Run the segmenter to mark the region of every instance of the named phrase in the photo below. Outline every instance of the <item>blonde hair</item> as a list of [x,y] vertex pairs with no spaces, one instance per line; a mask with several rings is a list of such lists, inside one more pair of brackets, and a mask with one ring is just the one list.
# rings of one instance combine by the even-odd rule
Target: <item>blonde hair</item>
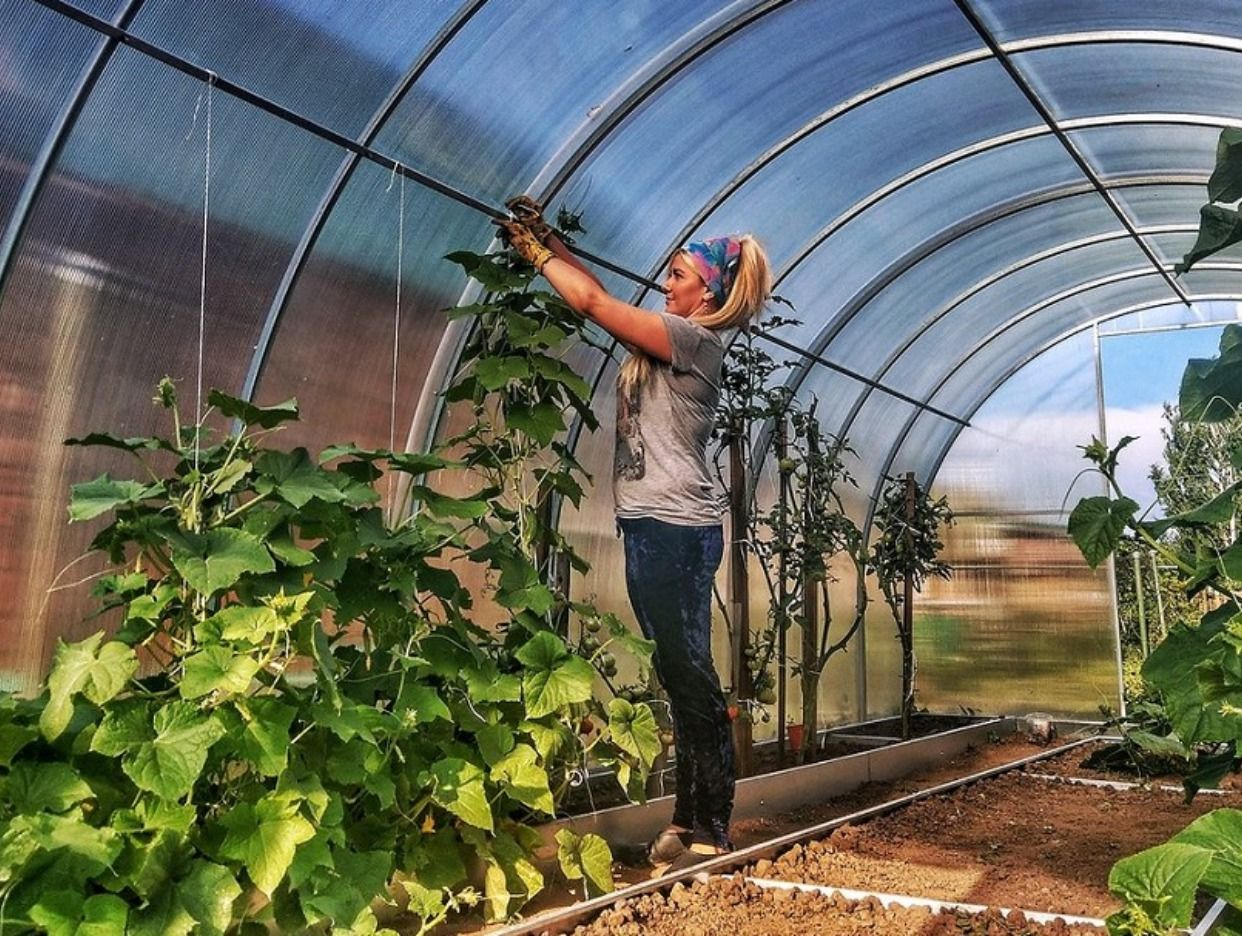
[[[708,329],[721,329],[731,327],[744,327],[753,319],[758,317],[771,293],[772,280],[769,262],[765,252],[756,238],[748,234],[739,238],[740,252],[736,277],[723,305],[717,309],[693,316],[691,320]],[[628,398],[635,393],[650,376],[652,365],[651,357],[640,351],[632,351],[621,366],[618,378],[619,392]]]

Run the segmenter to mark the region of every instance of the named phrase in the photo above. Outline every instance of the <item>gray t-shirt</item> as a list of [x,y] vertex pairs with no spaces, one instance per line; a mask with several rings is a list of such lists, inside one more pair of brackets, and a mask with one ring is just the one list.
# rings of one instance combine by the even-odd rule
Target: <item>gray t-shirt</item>
[[736,329],[712,330],[680,317],[658,312],[666,319],[672,352],[671,364],[653,359],[651,376],[639,389],[636,399],[628,399],[618,390],[617,428],[613,488],[617,516],[623,518],[653,518],[679,525],[711,525],[721,522],[722,507],[707,465],[706,451],[720,394],[720,380],[726,344]]

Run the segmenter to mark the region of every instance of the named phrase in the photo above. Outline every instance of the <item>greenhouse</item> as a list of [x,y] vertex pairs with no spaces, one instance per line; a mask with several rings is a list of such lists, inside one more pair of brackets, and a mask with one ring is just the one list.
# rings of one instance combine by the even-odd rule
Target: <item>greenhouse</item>
[[0,934],[465,933],[1242,933],[1242,536],[1242,214],[1242,4],[1236,0],[736,0],[719,2],[446,0],[0,0],[0,594]]

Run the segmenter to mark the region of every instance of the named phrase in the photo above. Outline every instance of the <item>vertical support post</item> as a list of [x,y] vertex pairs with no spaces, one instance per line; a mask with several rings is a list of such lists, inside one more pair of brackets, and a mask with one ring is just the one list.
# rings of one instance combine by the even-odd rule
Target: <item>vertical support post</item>
[[783,767],[786,761],[787,740],[786,735],[787,709],[787,630],[789,623],[788,613],[787,558],[785,547],[788,536],[787,514],[790,490],[790,473],[785,468],[788,456],[787,425],[785,415],[782,411],[777,424],[776,444],[778,461],[779,485],[779,508],[778,519],[781,548],[778,563],[778,608],[776,613],[778,669],[777,685],[778,701],[778,763]]
[[1158,561],[1154,550],[1149,553],[1152,568],[1153,584],[1155,593],[1159,626],[1159,640],[1167,633],[1167,626],[1166,622],[1160,581]]
[[1137,616],[1142,658],[1146,659],[1149,654],[1149,646],[1148,631],[1145,612],[1145,601],[1143,591],[1141,560],[1140,554],[1136,551],[1132,555],[1137,608]]
[[[910,738],[910,718],[912,710],[914,668],[913,651],[913,611],[914,585],[912,572],[907,571],[904,576],[903,586],[902,629],[902,682],[901,723],[902,739]],[[904,535],[908,554],[912,549],[912,538],[910,527],[915,518],[917,483],[913,472],[907,472],[904,477],[905,493],[905,508],[904,515],[907,525]]]
[[737,773],[741,778],[752,774],[752,724],[748,716],[749,708],[741,702],[753,698],[753,687],[746,653],[749,643],[749,601],[747,552],[746,543],[749,527],[746,462],[741,434],[744,429],[743,425],[736,424],[731,427],[729,447],[731,536],[730,557],[731,609],[733,620],[732,647],[732,677],[734,690],[744,715],[733,721],[733,735]]
[[799,764],[810,763],[815,759],[818,743],[818,709],[819,665],[817,640],[819,632],[819,605],[818,582],[807,575],[802,582],[803,593],[802,636],[801,642],[803,733],[802,746],[797,758]]

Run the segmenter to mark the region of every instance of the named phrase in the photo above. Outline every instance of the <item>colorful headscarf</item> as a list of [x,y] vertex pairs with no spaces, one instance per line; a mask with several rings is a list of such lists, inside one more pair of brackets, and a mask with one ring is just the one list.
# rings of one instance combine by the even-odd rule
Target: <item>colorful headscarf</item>
[[690,259],[699,275],[714,295],[718,306],[723,306],[734,281],[740,257],[740,240],[726,236],[707,240],[703,242],[690,242],[683,249]]

